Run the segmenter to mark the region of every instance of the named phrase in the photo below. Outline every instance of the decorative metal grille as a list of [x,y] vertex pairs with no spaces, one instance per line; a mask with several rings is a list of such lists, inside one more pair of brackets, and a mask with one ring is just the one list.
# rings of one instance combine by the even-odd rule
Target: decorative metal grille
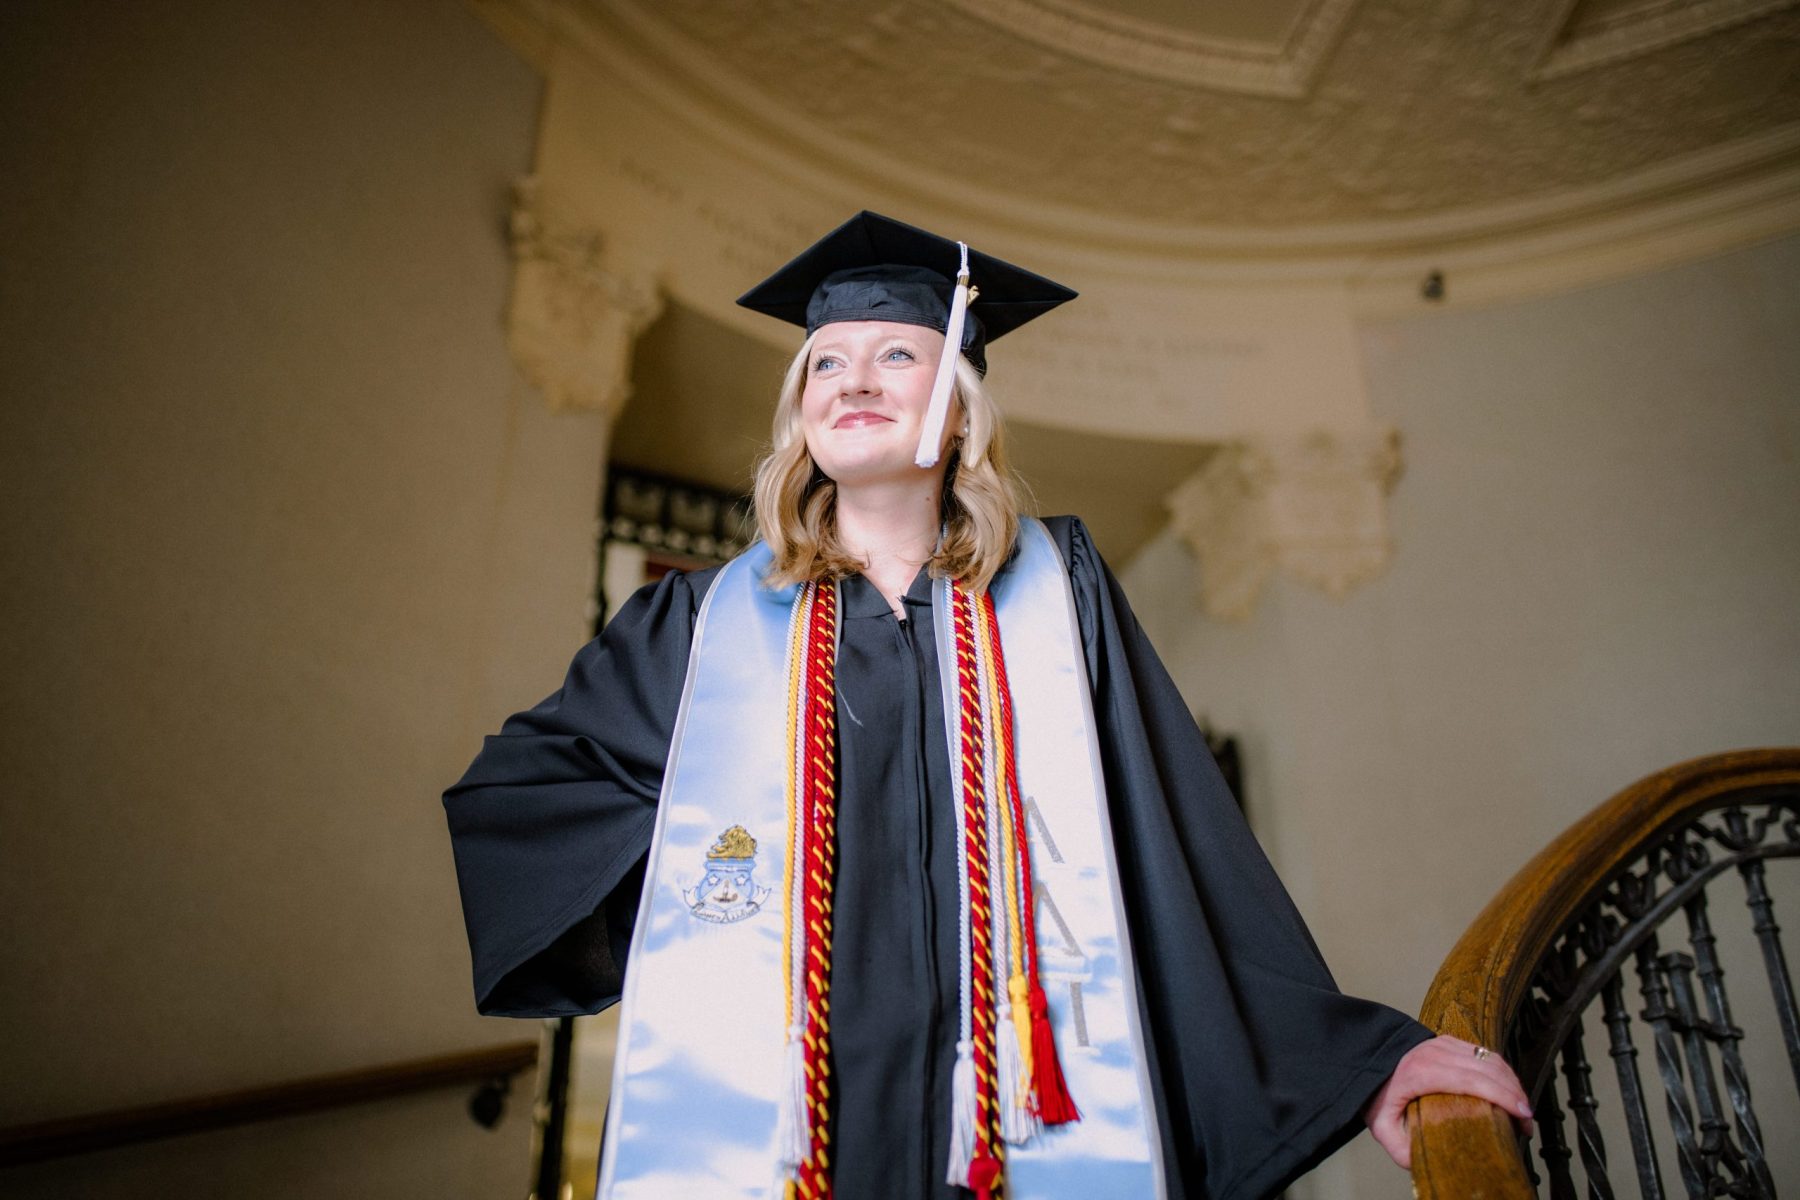
[[676,556],[702,566],[725,561],[740,552],[755,536],[749,497],[614,465],[610,467],[603,515],[602,538],[637,544],[650,551]]
[[[1736,793],[1653,838],[1560,933],[1535,974],[1512,1029],[1508,1050],[1537,1113],[1536,1158],[1522,1145],[1533,1182],[1556,1200],[1577,1198],[1576,1160],[1588,1200],[1611,1200],[1616,1190],[1582,1025],[1597,997],[1639,1195],[1654,1200],[1667,1196],[1657,1134],[1671,1137],[1681,1186],[1688,1198],[1776,1196],[1742,1043],[1744,1031],[1735,1023],[1709,907],[1715,880],[1736,869],[1795,1085],[1800,1089],[1800,1016],[1767,881],[1767,861],[1800,856],[1800,789],[1765,789]],[[1639,1038],[1647,1039],[1665,1120],[1657,1123],[1640,1066]],[[1758,1064],[1770,1072],[1758,1086],[1787,1086],[1777,1056],[1765,1055]],[[1677,911],[1684,917],[1685,939],[1672,923]]]

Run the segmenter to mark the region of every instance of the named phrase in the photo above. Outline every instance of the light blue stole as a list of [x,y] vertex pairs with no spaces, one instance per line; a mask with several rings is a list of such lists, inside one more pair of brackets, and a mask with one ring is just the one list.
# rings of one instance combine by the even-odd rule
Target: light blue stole
[[[629,956],[599,1182],[600,1200],[765,1200],[777,1191],[777,1124],[784,1051],[782,898],[786,890],[789,623],[798,589],[762,585],[772,554],[760,541],[719,572],[699,612]],[[1165,1196],[1163,1172],[1086,668],[1067,571],[1045,526],[1026,517],[1013,559],[991,585],[1013,696],[1018,770],[1036,882],[1039,965],[1064,1074],[1083,1117],[1006,1148],[1008,1200],[1084,1200]],[[933,590],[941,678],[953,689],[956,672],[942,636],[951,624],[940,587]],[[947,1119],[948,1095],[937,1112],[895,1114],[895,1120]],[[955,798],[940,798],[946,832],[958,821]]]

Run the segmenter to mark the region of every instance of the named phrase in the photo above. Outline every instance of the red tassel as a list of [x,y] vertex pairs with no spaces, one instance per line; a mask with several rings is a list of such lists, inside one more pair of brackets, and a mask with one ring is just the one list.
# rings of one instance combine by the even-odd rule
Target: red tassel
[[1047,1125],[1057,1125],[1080,1120],[1080,1113],[1069,1093],[1058,1061],[1055,1042],[1048,1015],[1047,999],[1041,985],[1033,979],[1029,995],[1031,1023],[1033,1080],[1036,1092],[1040,1119]]
[[988,1153],[982,1153],[973,1160],[969,1169],[968,1182],[970,1188],[975,1191],[978,1200],[992,1200],[1002,1176],[1002,1165],[999,1159]]

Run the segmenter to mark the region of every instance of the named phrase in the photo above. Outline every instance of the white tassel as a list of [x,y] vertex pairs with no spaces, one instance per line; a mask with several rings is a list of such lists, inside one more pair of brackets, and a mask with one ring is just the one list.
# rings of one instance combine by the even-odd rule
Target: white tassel
[[1010,1007],[1000,1011],[997,1034],[998,1079],[1001,1135],[1006,1142],[1017,1145],[1025,1143],[1039,1130],[1039,1122],[1031,1107],[1016,1023],[1011,1019]]
[[952,1079],[950,1151],[946,1181],[954,1185],[966,1187],[974,1154],[977,1109],[972,1042],[959,1040]]
[[950,396],[954,382],[956,362],[960,354],[967,307],[972,295],[969,280],[968,246],[959,241],[960,265],[945,334],[945,347],[939,362],[931,396],[914,461],[919,468],[935,467],[939,459],[943,431],[947,420]]
[[793,1025],[788,1028],[783,1064],[783,1085],[778,1104],[777,1149],[779,1169],[777,1177],[778,1196],[783,1194],[787,1179],[795,1178],[810,1149],[810,1123],[805,1093],[804,1046],[801,1025]]

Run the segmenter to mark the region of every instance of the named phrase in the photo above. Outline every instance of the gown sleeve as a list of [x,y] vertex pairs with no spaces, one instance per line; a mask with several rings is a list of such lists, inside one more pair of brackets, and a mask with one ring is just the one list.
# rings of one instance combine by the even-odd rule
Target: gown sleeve
[[562,687],[537,706],[508,718],[498,735],[490,736],[461,780],[444,794],[472,960],[477,1008],[487,1015],[523,1017],[574,1015],[599,1011],[618,999],[666,759],[683,687],[698,598],[713,572],[690,576],[676,572],[638,591],[595,638],[575,656]]
[[1078,519],[1053,517],[1047,523],[1069,566],[1092,690],[1113,831],[1131,937],[1171,1200],[1246,1200],[1273,1195],[1362,1130],[1361,1111],[1409,1048],[1433,1036],[1430,1030],[1391,1007],[1341,994],[1291,900],[1242,817],[1188,709]]

